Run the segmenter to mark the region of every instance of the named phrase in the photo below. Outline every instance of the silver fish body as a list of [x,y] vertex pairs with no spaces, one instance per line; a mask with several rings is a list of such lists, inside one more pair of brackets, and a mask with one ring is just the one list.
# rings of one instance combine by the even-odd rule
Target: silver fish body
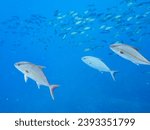
[[119,43],[115,43],[115,44],[110,45],[110,49],[121,57],[132,62],[137,65],[141,64],[146,65],[150,65],[150,61],[149,61],[143,56],[139,53],[137,49],[133,47],[126,44]]
[[45,75],[42,70],[44,68],[43,66],[39,66],[32,63],[23,61],[24,62],[18,62],[14,64],[15,67],[24,74],[24,79],[26,83],[29,77],[30,78],[36,82],[39,89],[40,85],[41,85],[49,87],[51,96],[52,96],[52,99],[54,99],[54,97],[53,93],[54,89],[58,87],[58,85],[50,85]]
[[114,71],[110,70],[110,69],[103,61],[96,57],[90,56],[85,56],[81,58],[82,61],[89,66],[101,72],[109,72],[111,75],[113,79],[114,80],[115,80],[115,76],[114,75],[116,71]]

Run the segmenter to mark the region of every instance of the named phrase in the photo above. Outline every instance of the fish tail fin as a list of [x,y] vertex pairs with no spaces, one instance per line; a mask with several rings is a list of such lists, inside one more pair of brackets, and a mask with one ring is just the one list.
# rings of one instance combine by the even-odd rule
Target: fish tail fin
[[49,85],[50,94],[53,100],[54,100],[54,90],[60,86],[58,85]]
[[110,73],[112,77],[112,78],[115,82],[115,73],[116,75],[117,71],[110,71]]

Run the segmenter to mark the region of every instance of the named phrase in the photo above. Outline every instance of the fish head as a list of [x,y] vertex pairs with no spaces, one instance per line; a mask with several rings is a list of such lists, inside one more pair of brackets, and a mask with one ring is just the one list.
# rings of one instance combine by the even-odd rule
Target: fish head
[[97,58],[92,56],[85,56],[81,58],[82,61],[88,65],[92,67],[94,66],[94,64],[97,60]]
[[21,62],[18,62],[13,65],[20,71],[25,74],[28,73],[28,68],[30,64],[29,62],[23,62],[25,61]]
[[89,63],[90,57],[91,56],[85,56],[80,59],[85,63]]
[[111,50],[118,54],[118,52],[119,54],[122,49],[122,46],[123,44],[116,42],[118,43],[111,44],[110,47]]

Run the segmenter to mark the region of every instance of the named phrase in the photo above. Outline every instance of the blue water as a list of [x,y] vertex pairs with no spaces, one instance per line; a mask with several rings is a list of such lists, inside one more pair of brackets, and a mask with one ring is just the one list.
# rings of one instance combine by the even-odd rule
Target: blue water
[[[49,0],[6,0],[4,1],[0,0],[0,83],[0,112],[59,112],[74,112],[72,113],[80,112],[96,112],[100,113],[105,112],[150,112],[150,66],[142,65],[138,66],[129,61],[122,58],[115,54],[110,50],[109,45],[119,41],[138,48],[140,53],[145,57],[150,60],[150,46],[149,41],[150,31],[150,4],[148,0],[91,0],[63,0],[57,0],[53,1]],[[55,100],[53,101],[49,93],[48,87],[41,86],[39,90],[34,80],[29,79],[25,84],[23,74],[14,67],[14,63],[19,62],[20,61],[27,61],[39,65],[45,66],[44,72],[48,80],[52,84],[59,84],[59,88],[54,92]],[[96,70],[91,68],[81,61],[81,57],[85,56],[89,55],[97,57],[104,61],[112,70],[119,71],[116,75],[116,81],[113,81],[109,73],[101,73]],[[74,17],[79,20],[78,21],[88,18],[94,19],[94,21],[90,21],[83,22],[81,26],[75,24]],[[112,28],[107,30],[99,29],[99,28],[104,25]],[[84,30],[86,26],[91,28],[88,30]],[[114,18],[117,16],[121,18]],[[67,29],[71,27],[71,30]],[[75,32],[75,34],[70,33]]]

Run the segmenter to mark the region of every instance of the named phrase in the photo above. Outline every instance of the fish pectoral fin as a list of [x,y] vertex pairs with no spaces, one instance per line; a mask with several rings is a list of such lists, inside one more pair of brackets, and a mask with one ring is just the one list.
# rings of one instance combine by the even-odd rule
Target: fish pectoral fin
[[24,78],[25,82],[26,83],[28,79],[27,75],[24,74]]
[[40,85],[37,81],[36,83],[38,87],[38,89],[40,89]]

